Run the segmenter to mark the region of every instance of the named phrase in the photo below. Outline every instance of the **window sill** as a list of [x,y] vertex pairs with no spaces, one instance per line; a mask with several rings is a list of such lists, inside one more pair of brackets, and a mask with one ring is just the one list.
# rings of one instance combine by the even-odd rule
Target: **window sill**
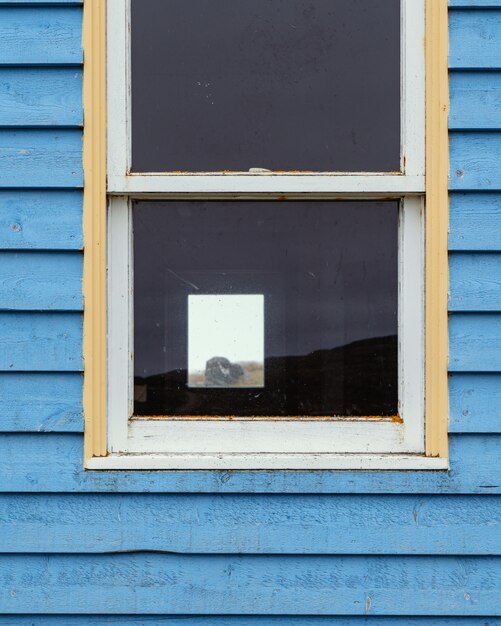
[[85,467],[89,470],[243,470],[360,470],[403,471],[418,470],[437,471],[449,469],[449,458],[427,457],[422,455],[382,454],[195,454],[172,454],[168,455],[154,454],[113,454],[105,457],[94,457],[86,461]]

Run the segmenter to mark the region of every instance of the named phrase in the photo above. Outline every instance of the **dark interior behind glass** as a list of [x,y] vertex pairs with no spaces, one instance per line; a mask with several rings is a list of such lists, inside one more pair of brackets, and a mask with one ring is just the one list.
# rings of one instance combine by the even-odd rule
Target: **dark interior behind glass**
[[[397,336],[398,312],[398,201],[136,201],[133,205],[134,250],[134,347],[135,415],[340,416],[396,415],[398,411],[398,359]],[[188,305],[189,295],[262,295],[264,303],[264,386],[188,387]]]
[[400,169],[400,0],[132,0],[132,170],[138,172],[159,171],[246,171],[250,169],[326,171],[394,171]]

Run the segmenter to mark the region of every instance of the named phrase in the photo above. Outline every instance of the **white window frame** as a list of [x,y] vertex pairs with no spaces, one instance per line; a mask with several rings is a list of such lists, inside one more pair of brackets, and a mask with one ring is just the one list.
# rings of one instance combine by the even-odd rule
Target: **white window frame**
[[[232,173],[130,173],[130,0],[107,0],[107,59],[108,121],[108,255],[107,438],[108,456],[90,458],[87,466],[92,469],[441,469],[447,466],[444,459],[425,457],[424,408],[424,275],[425,107],[425,64],[423,43],[425,34],[425,0],[401,0],[402,30],[402,117],[401,172],[326,172],[314,174]],[[400,199],[399,240],[399,421],[388,418],[208,418],[133,418],[133,302],[131,201],[135,199],[202,199],[276,198],[284,195],[290,198],[317,199]]]

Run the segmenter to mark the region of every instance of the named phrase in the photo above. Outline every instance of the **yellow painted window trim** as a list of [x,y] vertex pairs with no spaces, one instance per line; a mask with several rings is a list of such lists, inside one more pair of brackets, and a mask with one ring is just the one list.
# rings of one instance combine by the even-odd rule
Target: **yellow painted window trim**
[[[84,124],[83,164],[84,170],[84,277],[83,281],[84,301],[84,386],[83,399],[85,430],[84,460],[106,455],[106,147],[106,0],[84,0],[83,36],[84,58],[84,84],[83,88]],[[448,224],[448,69],[447,62],[448,40],[448,15],[447,0],[426,0],[426,318],[426,456],[448,458],[448,386],[447,381],[448,347],[447,312],[448,270],[447,238]]]
[[106,66],[105,62],[106,54],[106,7],[105,0],[84,0],[83,21],[84,72],[83,89],[84,121],[83,148],[84,187],[83,214],[84,248],[83,283],[84,303],[84,331],[83,340],[84,374],[83,402],[85,435],[84,442],[84,457],[105,456],[107,452],[106,445]]
[[448,75],[448,0],[426,0],[426,227],[426,269],[425,273],[426,291],[426,315],[425,384],[426,388],[425,411],[425,451],[427,456],[448,457],[448,452],[448,235],[449,206],[448,188],[449,154],[448,122],[449,100]]

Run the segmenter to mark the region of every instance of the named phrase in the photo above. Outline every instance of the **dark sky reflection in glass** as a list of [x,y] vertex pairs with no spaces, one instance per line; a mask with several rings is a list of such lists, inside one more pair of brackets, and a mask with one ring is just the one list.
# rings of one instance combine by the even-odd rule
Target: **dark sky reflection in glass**
[[247,171],[251,168],[293,171],[394,171],[400,169],[400,0],[132,0],[132,170],[137,172],[162,171]]
[[[134,238],[134,289],[135,415],[330,416],[396,415],[397,411],[398,202],[258,201],[252,202],[136,201],[133,210]],[[206,294],[262,294],[264,303],[264,384],[253,388],[196,388],[188,386],[188,296]]]

